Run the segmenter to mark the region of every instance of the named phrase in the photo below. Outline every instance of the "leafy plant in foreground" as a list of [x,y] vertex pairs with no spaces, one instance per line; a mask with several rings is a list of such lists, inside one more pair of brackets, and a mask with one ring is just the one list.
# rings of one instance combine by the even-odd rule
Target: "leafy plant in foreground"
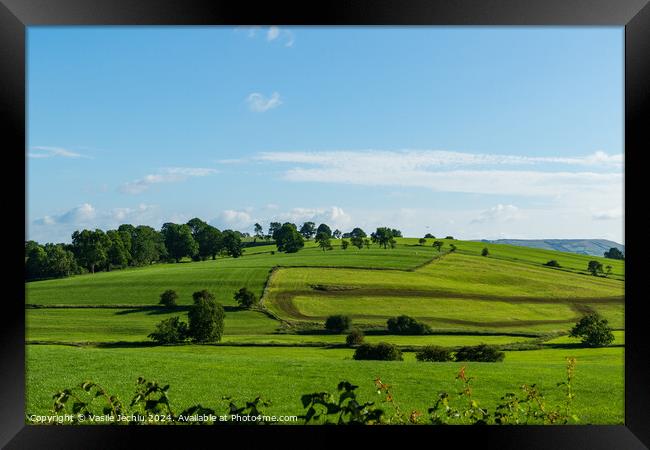
[[[311,421],[315,422],[325,416],[325,424],[379,424],[384,413],[383,410],[374,407],[374,402],[358,403],[355,391],[358,387],[346,381],[341,381],[336,388],[340,392],[338,400],[335,400],[332,395],[326,392],[322,392],[302,395],[301,399],[303,406],[306,410],[305,414],[297,417],[305,420],[306,425]],[[326,418],[329,414],[335,416],[335,421],[333,422]]]

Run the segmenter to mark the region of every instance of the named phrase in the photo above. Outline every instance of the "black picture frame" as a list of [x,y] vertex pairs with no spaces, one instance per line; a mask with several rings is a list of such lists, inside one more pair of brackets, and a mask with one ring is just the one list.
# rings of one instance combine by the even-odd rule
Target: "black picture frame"
[[[650,446],[650,352],[645,342],[641,261],[642,235],[631,226],[640,219],[645,203],[633,203],[634,184],[641,188],[645,169],[641,159],[650,137],[648,115],[650,107],[650,6],[647,0],[344,0],[321,2],[279,3],[263,2],[259,4],[230,0],[85,0],[0,0],[0,99],[7,126],[5,156],[12,157],[10,172],[26,174],[25,150],[25,51],[26,27],[38,25],[244,25],[256,24],[300,25],[519,25],[625,26],[625,215],[626,261],[625,425],[616,426],[410,427],[406,430],[395,427],[374,427],[355,430],[362,439],[383,441],[388,438],[402,439],[403,445],[418,445],[409,436],[414,435],[435,446],[444,439],[463,447],[470,439],[476,445],[500,448],[640,449]],[[0,367],[0,444],[7,448],[129,448],[136,439],[146,439],[151,447],[175,442],[178,438],[195,445],[198,439],[208,439],[212,447],[225,444],[222,436],[237,437],[245,449],[250,439],[260,438],[267,442],[291,439],[299,446],[306,448],[329,443],[336,446],[348,439],[349,430],[338,427],[252,427],[243,433],[241,428],[215,427],[80,427],[26,426],[24,422],[25,362],[25,323],[22,242],[17,240],[11,244],[17,258],[7,262],[16,268],[16,276],[7,279],[17,288],[4,302],[2,334],[2,363]],[[14,200],[15,211],[26,213],[24,196],[12,195],[16,190],[15,181],[5,176],[3,180],[5,196]],[[11,237],[25,232],[19,222],[14,219]]]

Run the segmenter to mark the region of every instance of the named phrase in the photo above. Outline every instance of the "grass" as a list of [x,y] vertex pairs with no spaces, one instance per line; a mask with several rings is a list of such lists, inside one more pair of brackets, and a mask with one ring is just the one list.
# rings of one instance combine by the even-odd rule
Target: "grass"
[[417,410],[426,414],[426,408],[433,406],[438,391],[458,392],[459,386],[454,380],[459,369],[465,365],[467,375],[474,376],[474,397],[492,412],[498,400],[505,392],[516,392],[522,383],[537,383],[551,406],[563,400],[555,384],[564,379],[565,356],[575,356],[578,361],[574,383],[576,396],[574,411],[581,419],[581,424],[623,424],[623,348],[588,349],[556,349],[508,352],[503,363],[416,363],[413,353],[406,353],[404,362],[356,361],[351,358],[353,351],[346,349],[299,348],[274,348],[269,358],[269,348],[196,346],[110,349],[79,348],[59,346],[33,345],[27,347],[27,414],[46,414],[51,407],[52,394],[61,389],[71,387],[86,379],[92,379],[118,395],[125,403],[131,399],[138,376],[170,384],[171,403],[177,410],[198,403],[225,413],[227,405],[221,397],[229,394],[238,405],[261,395],[273,403],[262,411],[269,414],[300,414],[304,412],[300,402],[300,394],[325,391],[335,393],[337,382],[347,380],[360,386],[359,399],[381,401],[374,388],[373,380],[378,377],[391,386],[396,402],[406,411]]

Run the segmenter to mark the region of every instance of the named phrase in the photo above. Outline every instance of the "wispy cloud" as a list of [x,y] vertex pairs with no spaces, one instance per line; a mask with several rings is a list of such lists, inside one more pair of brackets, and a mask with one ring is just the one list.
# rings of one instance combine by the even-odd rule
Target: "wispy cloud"
[[67,149],[58,147],[44,146],[34,146],[29,148],[31,150],[28,154],[28,158],[51,158],[55,157],[72,158],[90,158],[89,156],[77,153]]
[[258,112],[264,112],[277,107],[282,103],[279,92],[273,92],[271,96],[267,98],[267,97],[262,94],[258,93],[253,93],[249,94],[246,100],[248,104],[251,111]]
[[134,195],[147,191],[153,184],[182,182],[192,177],[203,177],[217,173],[217,170],[208,168],[189,168],[176,167],[161,169],[157,174],[149,174],[140,179],[125,183],[118,189],[123,193]]
[[[286,47],[292,47],[295,40],[293,32],[284,28],[277,26],[271,26],[265,29],[266,42],[273,42],[273,41],[282,43]],[[244,31],[247,37],[253,39],[257,37],[259,32],[263,32],[264,28],[260,26],[242,26],[234,28],[236,32]]]
[[520,217],[521,215],[518,208],[513,205],[507,205],[499,204],[481,212],[477,218],[472,220],[471,223],[483,223],[497,221],[511,221]]
[[615,209],[597,211],[592,214],[592,218],[595,220],[619,220],[623,217],[623,213],[622,208],[613,208]]

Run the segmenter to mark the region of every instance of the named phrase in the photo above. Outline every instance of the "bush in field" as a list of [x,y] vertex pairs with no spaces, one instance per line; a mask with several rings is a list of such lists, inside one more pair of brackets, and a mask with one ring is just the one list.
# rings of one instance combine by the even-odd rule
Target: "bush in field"
[[236,300],[240,307],[245,308],[250,308],[257,304],[258,300],[254,293],[243,286],[239,291],[234,294],[234,299]]
[[593,276],[597,276],[599,273],[603,273],[603,264],[597,261],[593,260],[588,262],[588,270]]
[[208,290],[204,290],[193,293],[194,303],[188,312],[189,324],[189,334],[192,339],[197,342],[217,342],[221,340],[224,326],[224,310],[221,304],[217,303],[213,295]]
[[548,262],[543,265],[547,266],[552,267],[557,267],[557,268],[561,267],[557,260],[549,260]]
[[452,361],[453,359],[452,355],[450,350],[446,348],[438,346],[430,345],[431,346],[426,346],[416,353],[416,360],[424,362],[441,362]]
[[186,323],[180,320],[180,317],[176,316],[162,321],[157,324],[154,332],[147,336],[158,343],[162,344],[177,343],[185,341],[188,337],[188,328]]
[[348,346],[353,346],[362,344],[364,340],[365,336],[363,332],[361,330],[357,329],[353,329],[346,337],[346,342]]
[[390,332],[395,334],[418,335],[428,334],[432,331],[429,326],[416,320],[411,317],[404,315],[396,317],[392,317],[387,320],[387,327]]
[[423,246],[424,245],[425,245],[427,240],[424,238],[420,238],[418,241],[419,245]]
[[325,328],[328,330],[340,333],[350,328],[351,322],[350,317],[343,315],[332,315],[327,318],[325,324]]
[[345,240],[342,240],[341,243],[341,247],[344,251],[345,250],[347,249],[349,245],[349,241]]
[[597,313],[592,313],[581,318],[571,330],[570,333],[570,337],[581,337],[584,345],[591,347],[597,347],[606,346],[612,343],[614,338],[611,328],[608,326],[608,322],[606,319],[602,319]]
[[360,345],[356,350],[353,357],[356,360],[374,360],[397,361],[403,360],[402,353],[395,345],[381,342],[377,344],[371,344],[365,343]]
[[468,346],[462,347],[455,353],[455,361],[466,361],[489,362],[498,362],[503,361],[505,357],[505,353],[499,350],[495,347],[489,346],[485,344],[481,344],[477,346]]
[[481,256],[487,256],[489,255],[489,251],[487,247],[483,248],[483,249],[481,253]]
[[176,306],[176,301],[178,297],[176,291],[172,290],[165,290],[160,296],[160,300],[159,304],[169,307]]

